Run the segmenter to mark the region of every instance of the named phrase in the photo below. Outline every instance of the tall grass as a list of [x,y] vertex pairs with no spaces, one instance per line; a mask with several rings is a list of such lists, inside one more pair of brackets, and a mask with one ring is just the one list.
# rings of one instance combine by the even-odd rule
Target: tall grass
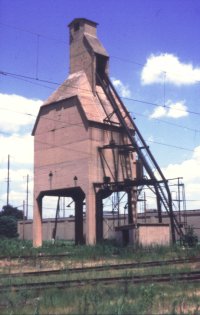
[[103,242],[94,246],[85,245],[81,246],[74,246],[72,242],[64,241],[57,241],[53,245],[51,241],[44,241],[42,247],[37,248],[33,248],[31,241],[24,241],[16,239],[0,239],[0,257],[5,256],[17,256],[19,257],[24,255],[29,256],[39,256],[40,254],[44,254],[55,255],[60,253],[66,254],[71,258],[79,260],[98,260],[102,258],[110,258],[127,259],[131,259],[138,262],[146,260],[155,260],[170,259],[184,257],[190,257],[194,256],[199,255],[200,251],[200,245],[193,248],[184,248],[180,246],[159,246],[141,247],[135,248],[132,246],[123,247],[119,246],[114,242],[110,241]]
[[[175,281],[171,284],[161,284],[133,285],[126,282],[120,285],[119,284],[106,286],[98,285],[58,290],[54,289],[44,291],[40,290],[30,291],[25,290],[18,292],[12,291],[12,284],[15,280],[11,276],[6,280],[11,286],[10,292],[0,294],[0,314],[5,315],[12,315],[17,314],[24,315],[69,314],[100,314],[104,315],[111,314],[121,315],[132,314],[188,314],[195,315],[200,314],[200,303],[199,299],[200,287],[199,283],[193,284],[176,284]],[[161,246],[133,248],[132,246],[122,247],[113,242],[104,242],[95,246],[74,246],[73,243],[62,241],[56,241],[54,245],[50,242],[44,242],[42,248],[33,248],[31,241],[10,240],[0,239],[0,257],[5,256],[9,258],[12,264],[12,256],[20,257],[14,265],[11,265],[5,268],[1,267],[2,271],[6,273],[13,268],[17,271],[22,271],[27,267],[38,269],[50,267],[59,268],[62,266],[67,267],[73,267],[77,265],[91,264],[96,262],[108,265],[114,262],[121,263],[129,261],[134,262],[139,262],[155,260],[163,260],[199,256],[200,252],[200,246],[191,249],[178,246],[165,247]],[[66,258],[60,258],[54,261],[48,260],[42,260],[41,254],[55,255],[60,253],[66,253]],[[74,278],[74,274],[65,273],[65,279]],[[21,256],[30,256],[33,260],[26,260],[20,259]],[[126,275],[133,275],[137,271],[127,270]],[[87,274],[87,278],[97,276],[92,272]],[[162,268],[157,268],[157,273],[162,272]],[[179,267],[175,267],[173,271],[178,271]],[[165,270],[170,270],[170,265]],[[147,274],[153,272],[149,270]],[[80,277],[77,273],[76,277]]]
[[183,286],[179,284],[168,285],[168,284],[128,285],[125,282],[123,285],[107,286],[89,286],[78,288],[73,288],[66,290],[59,290],[55,289],[43,291],[28,292],[24,290],[23,292],[11,292],[0,297],[1,302],[0,305],[4,302],[4,307],[0,309],[0,314],[4,315],[13,314],[28,315],[67,314],[108,315],[112,314],[116,315],[141,314],[168,314],[173,315],[182,314],[188,314],[195,315],[199,314],[199,284],[186,284]]

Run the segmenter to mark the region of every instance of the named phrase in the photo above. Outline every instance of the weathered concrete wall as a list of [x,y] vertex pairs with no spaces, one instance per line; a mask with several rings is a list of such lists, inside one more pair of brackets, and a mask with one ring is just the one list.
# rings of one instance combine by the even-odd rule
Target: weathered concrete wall
[[96,27],[82,23],[80,23],[80,27],[78,31],[75,31],[73,27],[71,28],[70,29],[70,74],[75,73],[79,71],[84,69],[90,83],[91,89],[94,90],[95,84],[95,68],[94,53],[90,50],[86,46],[84,43],[84,34],[88,32],[90,34],[93,36],[96,36]]
[[[129,238],[131,243],[137,242],[139,244],[144,246],[155,245],[169,245],[170,241],[170,230],[169,225],[163,225],[163,226],[154,224],[156,225],[144,226],[139,226],[136,234],[137,236],[135,241],[131,240],[132,230],[129,231]],[[69,218],[67,219],[59,219],[57,226],[57,233],[56,239],[65,240],[75,240],[74,230],[75,226],[75,222],[74,218]],[[103,233],[104,239],[115,239],[122,243],[122,236],[121,232],[116,232],[115,228],[117,225],[117,219],[109,218],[105,218],[103,222]],[[23,221],[18,222],[18,231],[20,239],[25,239],[32,240],[32,221],[25,221],[23,225]],[[52,240],[52,232],[55,225],[54,220],[50,220],[46,219],[42,223],[43,240]],[[124,224],[124,218],[121,218],[120,224]],[[84,219],[84,231],[86,226],[86,222]]]
[[[78,174],[78,180],[77,185],[81,185],[85,190],[86,184],[86,177],[88,173],[88,169],[89,143],[88,134],[77,108],[76,99],[72,100],[65,100],[53,106],[48,106],[48,108],[43,108],[37,127],[35,138],[35,159],[34,163],[35,179],[35,195],[44,190],[61,188],[74,186],[74,176]],[[50,171],[52,174],[51,180],[49,176]]]
[[[128,142],[122,131],[123,129],[110,101],[99,84],[96,74],[97,69],[101,79],[108,71],[108,54],[96,36],[96,29],[97,23],[84,19],[75,19],[69,24],[70,36],[70,76],[48,99],[41,108],[33,131],[35,148],[34,153],[34,220],[33,232],[34,246],[40,246],[43,239],[48,238],[51,228],[43,222],[43,237],[42,233],[42,196],[46,194],[43,192],[47,190],[49,194],[56,190],[64,190],[75,189],[74,177],[77,177],[76,186],[81,188],[82,197],[86,196],[86,220],[85,235],[87,244],[96,244],[96,193],[94,189],[94,183],[103,183],[104,176],[108,176],[114,182],[122,181],[126,178],[132,179],[136,178],[135,165],[135,153],[126,152],[117,156],[118,149],[103,150],[106,166],[102,167],[102,160],[99,153],[98,148],[110,144],[111,140],[118,145],[122,145]],[[77,222],[82,220],[82,198],[73,195],[76,205],[76,237],[79,231]],[[129,122],[128,127],[133,128],[131,119],[125,109],[115,96],[117,105],[126,122]],[[110,115],[113,122],[104,122]],[[65,235],[63,229],[60,235]]]
[[35,132],[34,144],[35,148],[34,161],[34,217],[33,238],[35,246],[40,246],[42,238],[41,231],[41,218],[42,214],[37,203],[37,197],[41,191],[52,190],[66,188],[75,186],[74,177],[78,176],[77,185],[82,187],[83,191],[87,191],[87,178],[89,170],[88,155],[89,157],[89,140],[87,130],[80,114],[76,98],[65,100],[52,105],[43,106],[40,113],[40,118],[37,124],[37,128]]
[[[71,217],[63,219],[58,219],[56,238],[58,239],[69,240],[74,240],[75,238],[75,221],[74,217]],[[21,239],[32,240],[33,236],[32,234],[33,222],[32,220],[28,220],[24,221],[18,221],[18,228],[19,238]],[[115,231],[115,227],[117,224],[117,220],[112,217],[108,218],[105,218],[103,222],[103,228],[104,234],[103,232],[104,239],[115,239],[116,235]],[[52,234],[55,223],[54,219],[44,219],[42,222],[42,232],[43,240],[51,240],[52,238]],[[86,218],[84,217],[83,229],[84,231],[84,237],[86,237]],[[123,223],[125,218],[121,218],[121,223]]]
[[18,221],[18,229],[19,239],[24,240],[32,240],[33,238],[33,221],[31,220],[27,220],[25,221]]
[[168,225],[154,224],[151,224],[147,225],[140,225],[137,230],[137,240],[138,244],[143,246],[158,245],[169,245],[170,243],[170,226]]
[[[63,220],[62,219],[58,221],[57,228],[56,238],[58,239],[65,240],[74,240],[75,238],[75,222],[74,218],[71,218]],[[19,221],[18,224],[18,231],[19,237],[20,239],[31,240],[33,239],[33,235],[32,230],[33,226],[33,222],[32,220],[28,220],[26,221]],[[52,238],[52,233],[55,225],[55,221],[52,219],[46,219],[42,221],[42,236],[44,241],[53,239]]]
[[[74,217],[68,218],[59,219],[57,229],[57,236],[59,239],[74,240]],[[105,239],[116,239],[117,235],[114,228],[117,226],[117,218],[113,219],[113,217],[105,217],[103,223],[103,235]],[[188,225],[194,227],[194,231],[200,241],[200,209],[195,211],[187,211],[187,221]],[[32,237],[33,220],[28,220],[24,222],[24,233],[23,230],[23,221],[18,221],[18,231],[20,239],[23,239],[23,234],[25,239],[32,240],[33,236]],[[51,240],[52,236],[53,226],[54,228],[55,223],[54,219],[44,219],[42,228],[43,232],[43,240]],[[143,215],[139,214],[138,217],[138,223],[143,224],[146,222],[148,224],[149,223],[153,224],[157,223],[157,218],[155,217],[155,213],[151,212],[147,214],[146,219]],[[151,229],[145,230],[145,228],[140,231],[145,243],[148,234],[151,233]],[[128,224],[127,217],[124,219],[123,215],[120,219],[120,225],[124,225]],[[86,234],[86,222],[84,216],[84,238]],[[163,222],[169,224],[169,219],[166,215]],[[153,239],[150,234],[150,238],[153,242]],[[155,229],[156,233],[160,231]],[[182,223],[183,221],[183,214],[182,217]],[[154,234],[154,228],[153,231]]]

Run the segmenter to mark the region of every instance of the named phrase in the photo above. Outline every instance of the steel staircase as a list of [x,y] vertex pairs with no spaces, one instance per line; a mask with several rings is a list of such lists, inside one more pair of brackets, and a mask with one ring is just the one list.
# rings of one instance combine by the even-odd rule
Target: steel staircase
[[146,179],[147,185],[151,182],[154,187],[157,198],[158,213],[159,221],[160,222],[162,221],[161,210],[162,205],[169,216],[171,225],[172,241],[174,244],[176,240],[176,236],[175,232],[181,237],[183,236],[183,232],[181,228],[173,211],[173,206],[171,194],[168,183],[158,164],[155,159],[132,118],[119,96],[110,80],[106,74],[99,76],[97,72],[97,78],[98,82],[103,90],[113,108],[113,112],[117,117],[119,121],[120,125],[123,129],[135,151],[138,157],[142,163],[147,175]]

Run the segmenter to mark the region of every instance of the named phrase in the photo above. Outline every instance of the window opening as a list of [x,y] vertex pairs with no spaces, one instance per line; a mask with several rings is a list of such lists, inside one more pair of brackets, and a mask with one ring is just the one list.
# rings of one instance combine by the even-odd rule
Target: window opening
[[[102,78],[104,77],[106,70],[106,69],[108,58],[102,55],[97,54],[96,57],[96,71],[98,75]],[[97,82],[98,84],[98,79]]]

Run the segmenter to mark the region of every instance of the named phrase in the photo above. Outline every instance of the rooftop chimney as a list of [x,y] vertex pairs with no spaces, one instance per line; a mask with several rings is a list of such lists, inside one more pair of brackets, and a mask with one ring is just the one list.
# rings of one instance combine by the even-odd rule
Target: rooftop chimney
[[70,74],[81,71],[84,71],[86,74],[92,89],[94,93],[97,82],[96,77],[96,71],[101,77],[108,72],[108,63],[109,57],[105,49],[98,39],[96,33],[97,23],[83,18],[76,18],[69,24],[70,36]]

